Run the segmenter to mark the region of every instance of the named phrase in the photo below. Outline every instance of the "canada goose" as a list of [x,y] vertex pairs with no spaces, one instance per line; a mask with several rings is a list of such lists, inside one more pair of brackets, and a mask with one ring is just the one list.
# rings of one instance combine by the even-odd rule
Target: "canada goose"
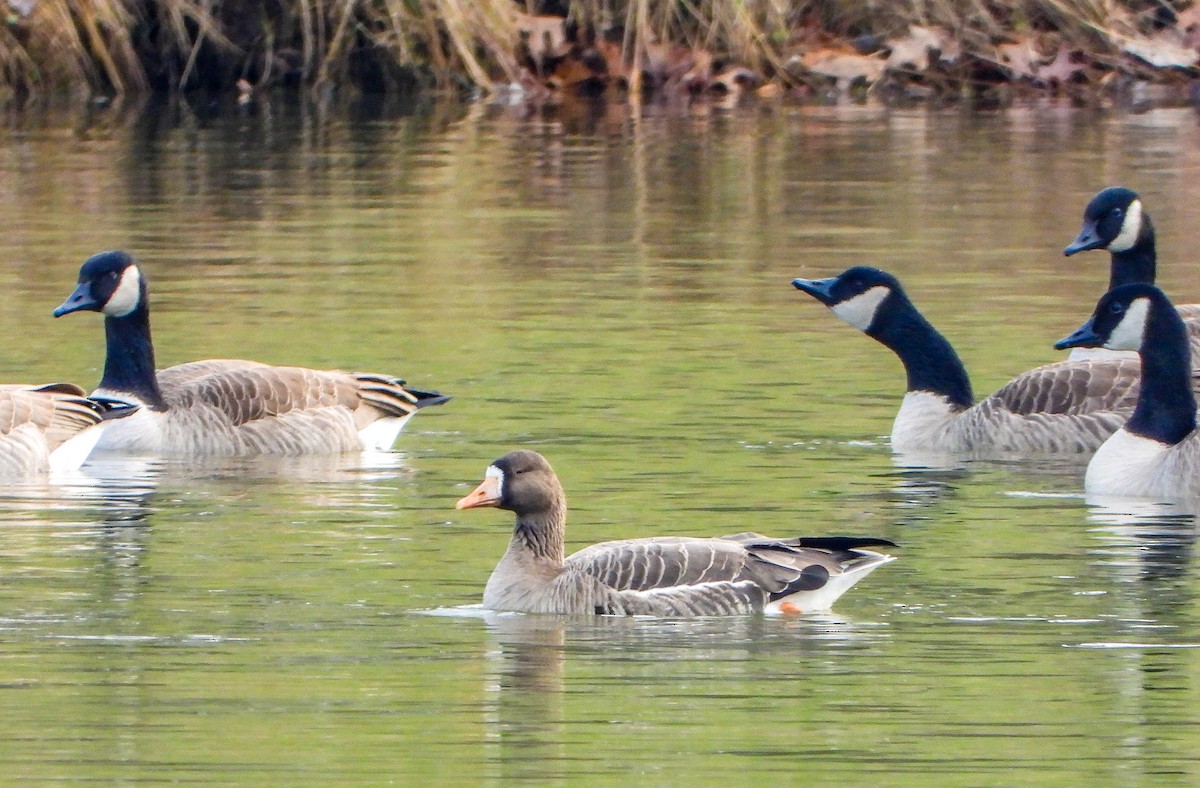
[[1138,351],[1141,359],[1141,384],[1136,406],[1128,421],[1107,440],[1090,460],[1085,476],[1085,491],[1096,494],[1200,499],[1200,434],[1196,430],[1196,399],[1192,384],[1191,357],[1185,324],[1167,297],[1156,286],[1145,284],[1126,284],[1109,291],[1100,299],[1090,319],[1074,333],[1055,344],[1056,348],[1093,347]]
[[107,251],[92,256],[82,265],[76,290],[53,314],[57,317],[84,309],[104,313],[107,354],[103,376],[95,394],[135,402],[144,408],[103,432],[98,449],[143,453],[185,455],[328,454],[390,447],[406,421],[420,408],[445,402],[448,396],[406,388],[401,380],[387,375],[273,366],[245,360],[206,360],[178,365],[156,372],[150,329],[147,281],[132,257],[123,251]]
[[534,451],[518,449],[491,463],[479,488],[457,502],[456,508],[498,507],[516,513],[515,529],[508,548],[486,584],[482,604],[493,610],[537,613],[684,616],[752,613],[792,613],[824,610],[859,580],[895,557],[863,548],[870,546],[896,546],[884,539],[846,537],[774,539],[751,533],[712,538],[660,537],[598,543],[564,558],[566,499],[559,480],[546,459]]
[[106,420],[131,414],[136,407],[127,403],[88,398],[83,389],[67,382],[40,385],[0,384],[0,475],[11,476],[35,471],[56,470],[70,470],[79,467],[87,457],[105,428],[112,423]]
[[[1156,238],[1153,224],[1138,194],[1132,190],[1124,187],[1108,187],[1097,193],[1086,206],[1081,229],[1076,239],[1064,249],[1064,255],[1070,256],[1080,252],[1099,249],[1110,252],[1110,276],[1108,290],[1131,283],[1155,284],[1156,275]],[[1176,307],[1186,324],[1193,355],[1200,357],[1200,304],[1189,304]],[[1069,357],[1078,358],[1102,355],[1106,352],[1076,348]]]
[[1005,453],[1060,453],[1093,451],[1124,422],[1136,399],[1137,359],[1120,359],[1066,361],[1039,367],[1019,376],[994,393],[975,404],[966,369],[948,341],[919,313],[893,275],[873,267],[852,267],[836,277],[821,280],[795,279],[792,284],[827,306],[838,317],[890,348],[900,357],[907,374],[907,391],[893,424],[890,443],[896,452]]

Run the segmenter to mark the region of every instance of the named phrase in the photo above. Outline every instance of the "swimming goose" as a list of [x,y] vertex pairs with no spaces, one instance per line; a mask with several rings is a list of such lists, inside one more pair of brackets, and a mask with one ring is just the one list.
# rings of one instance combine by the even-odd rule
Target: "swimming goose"
[[129,415],[135,407],[127,403],[88,398],[83,389],[67,382],[41,385],[8,384],[0,386],[0,475],[9,476],[35,471],[75,469],[79,467],[87,457],[105,428],[111,425],[110,419]]
[[621,540],[595,544],[564,558],[566,498],[557,476],[545,458],[532,450],[510,452],[490,465],[480,486],[457,502],[456,508],[498,507],[516,513],[516,524],[509,547],[486,584],[482,604],[493,610],[536,613],[686,616],[753,613],[796,613],[828,609],[837,598],[866,575],[895,557],[864,548],[871,546],[896,546],[884,539],[846,537],[774,539],[751,533],[712,538],[664,537]]
[[1141,359],[1141,386],[1135,409],[1126,423],[1103,444],[1089,462],[1085,477],[1085,491],[1095,494],[1200,499],[1200,434],[1196,429],[1196,399],[1192,384],[1191,357],[1185,324],[1167,297],[1156,286],[1145,284],[1126,284],[1109,291],[1100,299],[1091,318],[1073,334],[1055,344],[1057,348],[1092,347],[1138,351]]
[[1137,359],[1066,361],[1039,367],[1019,376],[976,404],[965,368],[949,342],[918,311],[893,275],[873,267],[854,266],[836,277],[821,280],[795,279],[792,285],[829,307],[834,314],[896,352],[907,372],[907,391],[893,424],[890,441],[895,452],[942,452],[975,454],[1092,452],[1120,427],[1136,401]]
[[[1064,249],[1064,255],[1070,256],[1080,252],[1098,249],[1111,252],[1109,290],[1125,284],[1137,283],[1154,284],[1156,277],[1156,238],[1153,224],[1138,194],[1132,190],[1122,187],[1109,187],[1098,192],[1086,206],[1081,229],[1076,239]],[[1176,307],[1185,321],[1194,356],[1200,357],[1200,304],[1189,304]],[[1069,358],[1098,357],[1113,351],[1099,351],[1076,348]]]
[[449,397],[404,387],[402,380],[387,375],[273,366],[251,361],[214,359],[187,363],[156,371],[150,330],[147,280],[132,257],[123,251],[107,251],[92,256],[82,266],[76,291],[53,312],[56,317],[83,310],[103,312],[107,344],[104,374],[95,394],[142,404],[142,410],[104,430],[97,449],[142,453],[184,455],[330,454],[390,447],[407,420],[420,408],[445,402]]

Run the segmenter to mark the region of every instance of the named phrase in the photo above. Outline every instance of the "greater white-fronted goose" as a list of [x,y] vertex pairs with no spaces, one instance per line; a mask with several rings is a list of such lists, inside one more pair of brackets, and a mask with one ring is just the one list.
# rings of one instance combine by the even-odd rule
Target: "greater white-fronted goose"
[[611,541],[593,545],[564,558],[567,505],[562,486],[547,460],[535,451],[519,450],[508,453],[490,465],[479,488],[458,501],[456,508],[498,507],[516,513],[516,524],[509,547],[490,577],[484,590],[483,605],[494,610],[536,613],[683,616],[742,614],[755,612],[794,613],[824,610],[859,580],[894,557],[866,548],[896,546],[886,539],[842,537],[775,539],[751,533],[712,538],[664,537]]
[[165,455],[284,455],[325,454],[390,448],[405,423],[419,409],[447,401],[449,396],[407,388],[401,379],[378,373],[353,373],[267,365],[253,361],[214,359],[183,364],[156,371],[150,330],[147,280],[133,258],[123,251],[97,253],[83,264],[75,292],[54,312],[55,317],[82,310],[103,312],[108,351],[103,377],[94,395],[135,402],[143,408],[103,433],[97,449]]
[[907,390],[893,424],[890,441],[895,452],[943,452],[985,455],[989,454],[1091,453],[1122,425],[1137,399],[1138,365],[1136,357],[1069,361],[1038,367],[1019,376],[991,395],[976,403],[965,367],[948,341],[919,312],[894,276],[876,268],[857,265],[832,278],[818,280],[794,279],[793,285],[827,306],[835,315],[897,353],[907,372]]

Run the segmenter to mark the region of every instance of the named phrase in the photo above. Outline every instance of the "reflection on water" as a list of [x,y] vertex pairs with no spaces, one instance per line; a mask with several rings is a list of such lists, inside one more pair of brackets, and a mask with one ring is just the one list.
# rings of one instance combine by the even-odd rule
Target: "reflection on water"
[[[607,755],[591,761],[576,748],[581,723],[636,724],[637,709],[620,703],[600,703],[601,720],[580,720],[577,696],[600,692],[615,698],[629,691],[642,691],[668,715],[701,697],[733,704],[754,703],[754,696],[740,696],[733,682],[756,682],[763,661],[779,659],[788,664],[810,657],[831,657],[846,649],[867,649],[887,628],[875,623],[859,624],[833,614],[785,620],[760,618],[664,620],[607,617],[587,618],[488,613],[483,615],[488,635],[485,705],[488,777],[499,780],[558,779],[579,771],[578,761],[584,760],[584,773],[601,774],[614,771]],[[624,753],[636,762],[656,745],[644,740]],[[775,688],[786,686],[792,671],[786,670],[773,677]],[[720,665],[719,671],[698,669],[699,665]],[[687,725],[689,721],[684,713],[673,724]]]
[[[902,397],[903,375],[893,355],[796,300],[792,277],[829,275],[861,262],[891,269],[961,354],[980,393],[1056,356],[1050,344],[1081,322],[1108,280],[1102,256],[1062,258],[1088,196],[1118,181],[1139,189],[1159,231],[1160,281],[1174,297],[1197,300],[1199,225],[1194,221],[1200,129],[1190,110],[1095,116],[1054,102],[987,113],[849,105],[661,108],[590,102],[542,112],[490,106],[307,103],[266,98],[242,109],[195,99],[100,111],[74,125],[51,116],[17,118],[0,130],[0,202],[6,224],[0,322],[16,337],[0,359],[0,379],[99,379],[102,329],[48,318],[89,253],[121,246],[137,253],[153,282],[156,353],[164,365],[213,356],[396,373],[456,398],[410,423],[393,453],[336,458],[184,461],[98,457],[75,474],[34,479],[0,490],[0,769],[31,781],[384,782],[491,781],[792,782],[832,763],[853,781],[1130,783],[1198,780],[1195,520],[1168,509],[1083,500],[1082,463],[891,457],[884,439]],[[608,539],[659,534],[873,534],[897,541],[899,560],[858,585],[829,617],[677,621],[417,614],[475,604],[509,537],[507,519],[460,519],[453,507],[488,462],[519,445],[541,449],[556,466],[571,500],[570,548]]]

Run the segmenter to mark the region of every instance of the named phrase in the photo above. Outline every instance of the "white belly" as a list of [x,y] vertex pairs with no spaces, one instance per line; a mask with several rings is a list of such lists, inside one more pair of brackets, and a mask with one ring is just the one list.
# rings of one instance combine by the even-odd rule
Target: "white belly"
[[891,440],[893,450],[902,453],[930,451],[959,451],[962,447],[955,445],[948,435],[947,425],[955,418],[955,413],[944,396],[927,392],[907,392],[893,424]]
[[1180,446],[1172,446],[1133,434],[1122,428],[1112,435],[1097,451],[1089,463],[1085,476],[1085,489],[1089,494],[1167,498],[1186,496],[1197,489],[1196,480],[1187,478],[1182,471]]
[[102,452],[106,451],[132,453],[162,453],[163,449],[161,425],[162,415],[144,406],[132,414],[104,424],[100,435],[95,445],[95,449]]

